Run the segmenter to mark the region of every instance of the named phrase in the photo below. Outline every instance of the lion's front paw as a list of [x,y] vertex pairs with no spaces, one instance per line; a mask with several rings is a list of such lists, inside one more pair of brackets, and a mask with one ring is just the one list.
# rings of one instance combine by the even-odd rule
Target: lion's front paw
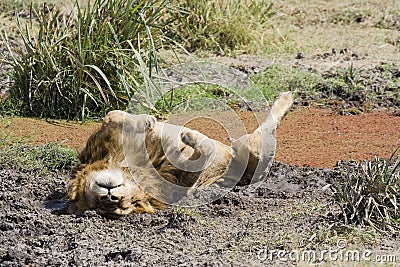
[[181,134],[181,138],[182,142],[189,146],[193,148],[195,148],[197,141],[196,143],[196,138],[195,134],[190,131],[186,130],[184,130]]

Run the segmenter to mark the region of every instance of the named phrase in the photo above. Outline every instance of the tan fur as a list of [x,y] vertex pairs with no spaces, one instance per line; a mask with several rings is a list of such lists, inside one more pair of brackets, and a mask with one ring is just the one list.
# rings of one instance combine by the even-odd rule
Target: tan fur
[[125,167],[119,169],[124,174],[125,182],[125,186],[129,183],[132,185],[129,194],[126,195],[119,205],[119,207],[111,212],[103,211],[96,196],[89,190],[91,178],[92,178],[91,174],[110,168],[110,161],[102,160],[91,164],[85,165],[81,165],[79,170],[76,171],[68,187],[68,200],[70,201],[69,210],[71,213],[80,214],[87,210],[95,209],[101,214],[111,217],[115,216],[126,215],[133,213],[153,213],[155,208],[160,209],[167,207],[164,203],[160,202],[146,194],[139,186],[136,180],[139,176],[142,179],[150,179],[155,175],[149,169],[143,168],[139,168],[129,169]]
[[[227,182],[241,179],[240,183],[248,183],[253,182],[266,171],[275,153],[275,129],[294,101],[290,93],[283,93],[274,104],[266,121],[252,134],[243,136],[234,142],[231,148],[196,131],[167,123],[157,122],[154,117],[147,115],[133,115],[120,111],[112,111],[104,119],[101,129],[90,137],[85,148],[79,156],[80,162],[68,186],[69,212],[78,214],[87,210],[96,210],[102,215],[114,217],[143,212],[151,213],[158,209],[166,207],[165,203],[175,202],[196,188],[207,186],[216,183]],[[175,190],[177,185],[187,189],[183,191]]]
[[245,184],[258,182],[259,180],[264,174],[275,155],[276,143],[275,132],[280,122],[293,104],[293,95],[289,92],[285,92],[280,94],[276,101],[275,101],[265,122],[252,133],[241,137],[232,143],[232,147],[235,152],[234,164],[241,166],[246,169],[239,184]]

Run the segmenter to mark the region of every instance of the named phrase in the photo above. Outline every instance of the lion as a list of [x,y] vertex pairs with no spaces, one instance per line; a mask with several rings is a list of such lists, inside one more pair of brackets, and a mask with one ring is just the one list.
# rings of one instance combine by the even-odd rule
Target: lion
[[79,162],[68,184],[67,195],[69,213],[80,214],[87,210],[95,210],[100,214],[107,217],[116,218],[134,213],[152,213],[158,209],[163,209],[178,203],[202,189],[214,186],[228,189],[237,184],[242,185],[259,182],[268,170],[274,156],[276,147],[275,132],[280,122],[293,104],[293,97],[289,91],[280,94],[270,110],[266,121],[251,134],[247,134],[232,142],[230,147],[197,131],[184,127],[157,121],[155,117],[148,115],[134,115],[118,110],[109,112],[104,119],[101,128],[89,137],[86,146],[79,156]]

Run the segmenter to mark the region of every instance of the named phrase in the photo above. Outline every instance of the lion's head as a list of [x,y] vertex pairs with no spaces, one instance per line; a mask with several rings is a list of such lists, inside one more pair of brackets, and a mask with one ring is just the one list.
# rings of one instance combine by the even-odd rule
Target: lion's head
[[138,183],[145,180],[151,181],[155,174],[149,169],[140,168],[114,167],[109,161],[99,161],[92,164],[82,165],[70,182],[68,190],[69,210],[71,213],[78,214],[82,213],[86,210],[95,210],[100,214],[107,217],[114,218],[135,213],[153,213],[155,208],[161,208],[165,206],[163,203],[148,195]]

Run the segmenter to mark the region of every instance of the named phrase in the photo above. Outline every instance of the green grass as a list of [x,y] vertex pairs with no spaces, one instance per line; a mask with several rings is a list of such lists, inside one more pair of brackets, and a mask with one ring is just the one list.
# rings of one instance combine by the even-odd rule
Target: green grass
[[154,105],[165,113],[198,110],[225,110],[239,106],[248,103],[252,109],[266,108],[267,102],[256,86],[250,88],[242,89],[237,88],[235,89],[227,88],[220,85],[210,84],[187,84],[187,85],[168,91],[164,96],[162,105],[168,109],[161,109],[161,100]]
[[319,84],[323,82],[323,77],[319,74],[293,67],[283,66],[278,65],[274,65],[269,67],[262,72],[254,75],[250,76],[255,85],[259,88],[267,100],[270,101],[276,97],[280,93],[278,92],[289,91],[293,92],[295,96],[299,96],[304,94],[308,95],[312,95],[316,93]]
[[149,92],[148,87],[143,87],[148,81],[152,71],[157,68],[157,60],[156,49],[159,30],[167,21],[161,22],[160,17],[164,11],[167,1],[158,0],[146,1],[122,0],[113,1],[107,0],[97,0],[83,7],[76,3],[77,14],[63,14],[59,9],[55,8],[49,12],[32,9],[38,21],[38,30],[32,21],[27,26],[19,20],[19,30],[24,43],[24,48],[16,51],[8,47],[13,56],[11,63],[13,67],[11,97],[23,101],[21,108],[23,114],[41,117],[72,118],[80,118],[101,116],[108,110],[126,108],[131,98],[135,97],[143,101],[147,101],[146,97],[153,92]]
[[20,110],[19,110],[22,104],[22,102],[12,98],[8,98],[4,99],[0,99],[0,116],[12,116],[20,114]]
[[[374,68],[369,70],[369,72],[362,72],[362,70],[355,70],[352,65],[351,65],[344,69],[337,70],[333,73],[323,75],[324,82],[320,84],[319,89],[325,97],[331,97],[333,96],[348,100],[354,98],[354,99],[361,98],[357,101],[362,104],[360,105],[367,104],[363,109],[368,110],[371,105],[381,105],[383,100],[387,100],[394,106],[398,106],[400,102],[400,90],[398,86],[400,79],[398,76],[396,66],[388,64],[383,64]],[[385,105],[388,103],[383,103]]]
[[181,1],[172,1],[172,5],[183,12],[180,19],[173,22],[167,27],[166,36],[176,41],[191,52],[199,50],[206,50],[221,54],[228,54],[234,51],[251,52],[257,51],[260,46],[269,45],[270,37],[267,29],[270,25],[269,19],[275,14],[272,4],[268,2],[256,0],[213,0],[209,1],[191,0],[185,0]]
[[[215,85],[188,85],[166,92],[162,101],[158,101],[155,106],[160,110],[166,113],[174,111],[186,111],[190,110],[213,109],[213,110],[218,109],[214,103],[221,96],[216,93],[218,91],[219,87]],[[168,107],[166,109],[162,107]]]
[[261,72],[250,76],[254,84],[262,93],[267,101],[272,101],[280,92],[287,91],[292,91],[297,98],[313,101],[319,105],[329,105],[329,99],[339,99],[350,101],[360,98],[358,101],[362,105],[361,111],[367,111],[375,105],[379,105],[384,98],[394,106],[398,106],[400,102],[400,90],[398,86],[400,79],[398,76],[396,67],[389,64],[384,64],[368,71],[357,70],[350,64],[347,68],[339,69],[331,73],[320,73],[289,66],[273,65]]
[[232,79],[232,77],[223,77],[224,73],[222,64],[220,67],[204,78],[215,79],[215,76],[221,75],[217,80],[221,82],[188,82],[180,87],[167,92],[162,100],[158,101],[155,105],[158,110],[162,110],[160,104],[162,103],[164,108],[163,112],[198,110],[216,110],[227,109],[247,103],[254,110],[264,109],[273,102],[280,92],[287,91],[293,92],[296,97],[312,96],[319,93],[320,84],[324,83],[324,78],[320,74],[301,69],[277,65],[272,66],[259,73],[250,75],[250,84],[245,87],[226,86],[225,79]]
[[0,169],[11,169],[21,171],[28,173],[34,173],[39,175],[48,172],[65,172],[71,170],[75,165],[77,161],[77,152],[72,149],[62,147],[58,144],[52,143],[48,143],[43,146],[30,146],[23,144],[16,144],[5,146],[0,149]]
[[[253,110],[264,109],[267,105],[272,103],[279,93],[285,91],[291,91],[297,99],[313,105],[324,106],[337,105],[338,101],[349,101],[350,107],[339,111],[344,114],[359,114],[364,111],[368,111],[376,105],[380,105],[383,99],[387,99],[394,105],[400,101],[400,91],[397,86],[400,81],[393,66],[389,65],[383,65],[364,73],[359,70],[355,70],[352,65],[331,73],[321,73],[290,66],[273,65],[258,73],[249,75],[250,85],[246,87],[237,87],[226,85],[224,80],[233,78],[229,76],[223,77],[225,72],[222,65],[204,76],[206,82],[188,82],[180,87],[168,92],[153,106],[164,114],[172,111],[209,110],[217,110],[226,109],[248,103]],[[219,82],[207,82],[207,78],[211,80],[220,75]],[[351,101],[356,101],[355,106],[351,106]],[[141,112],[147,112],[144,108]],[[136,109],[135,112],[140,112]]]

